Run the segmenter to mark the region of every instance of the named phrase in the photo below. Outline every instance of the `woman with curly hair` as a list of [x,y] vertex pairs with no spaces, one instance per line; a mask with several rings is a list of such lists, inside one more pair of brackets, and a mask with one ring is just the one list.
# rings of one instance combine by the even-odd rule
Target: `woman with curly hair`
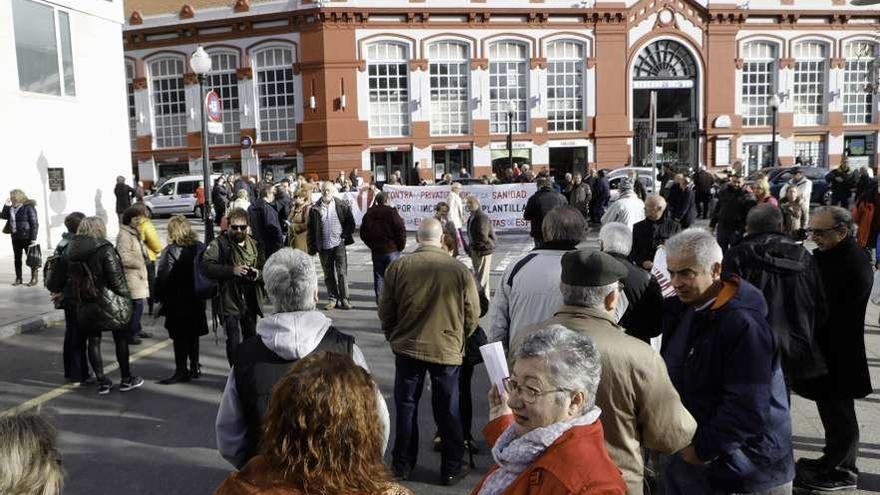
[[382,462],[383,431],[378,416],[375,384],[369,373],[355,363],[350,356],[336,353],[317,352],[298,360],[275,386],[265,419],[260,455],[253,458],[241,470],[230,475],[215,491],[214,495],[344,495],[412,495],[408,489],[390,482],[391,476]]

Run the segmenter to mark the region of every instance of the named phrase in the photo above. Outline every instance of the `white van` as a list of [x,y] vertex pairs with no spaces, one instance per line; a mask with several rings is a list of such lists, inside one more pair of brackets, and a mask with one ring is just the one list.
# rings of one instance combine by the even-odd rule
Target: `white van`
[[[175,176],[160,185],[154,194],[144,197],[144,203],[151,216],[183,214],[198,216],[195,192],[203,178],[201,175]],[[219,174],[211,176],[211,184],[206,185],[205,190],[206,197],[210,194],[213,183],[219,176]]]

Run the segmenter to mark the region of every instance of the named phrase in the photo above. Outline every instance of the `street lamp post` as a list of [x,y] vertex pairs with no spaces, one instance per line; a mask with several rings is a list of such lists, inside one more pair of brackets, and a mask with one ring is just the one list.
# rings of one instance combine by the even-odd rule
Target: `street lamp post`
[[512,170],[513,164],[512,158],[513,140],[513,135],[512,124],[514,113],[516,110],[516,106],[513,101],[509,101],[507,107],[507,122],[508,134],[507,139],[508,161],[508,165]]
[[212,185],[210,181],[211,173],[208,151],[207,112],[205,101],[206,97],[204,85],[207,74],[212,70],[212,61],[210,56],[200,45],[190,58],[190,64],[193,71],[197,76],[199,84],[199,90],[201,110],[201,135],[203,179],[203,193],[205,200],[203,215],[205,227],[205,244],[210,243],[214,237],[213,224],[210,213],[212,209],[211,198],[211,189]]
[[778,95],[774,93],[770,99],[769,104],[771,108],[771,114],[772,136],[771,135],[772,161],[770,166],[777,166],[778,162],[777,139],[777,116],[779,107],[781,103]]

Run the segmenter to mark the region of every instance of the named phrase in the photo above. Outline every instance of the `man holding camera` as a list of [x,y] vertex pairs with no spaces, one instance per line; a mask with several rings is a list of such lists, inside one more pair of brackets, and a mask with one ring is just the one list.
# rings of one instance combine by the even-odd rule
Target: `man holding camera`
[[263,290],[260,271],[265,261],[263,254],[257,243],[248,233],[249,216],[247,211],[236,208],[227,214],[228,230],[210,243],[203,256],[201,267],[204,276],[217,281],[219,286],[220,314],[226,334],[226,352],[228,361],[232,366],[236,348],[242,340],[255,335],[257,316],[262,316],[261,306]]

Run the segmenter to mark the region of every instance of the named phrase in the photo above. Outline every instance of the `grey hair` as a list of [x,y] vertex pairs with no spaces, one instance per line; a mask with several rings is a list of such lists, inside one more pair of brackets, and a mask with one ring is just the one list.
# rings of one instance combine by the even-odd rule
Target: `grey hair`
[[417,233],[418,243],[435,243],[440,241],[443,234],[443,230],[440,222],[432,217],[421,220]]
[[3,447],[0,451],[0,493],[9,494],[53,495],[60,494],[63,485],[64,475],[61,465],[61,456],[57,448],[57,433],[55,427],[43,417],[35,414],[20,414],[0,418],[0,443]]
[[698,265],[706,271],[710,271],[715,264],[721,264],[723,260],[723,253],[720,246],[713,235],[707,230],[700,228],[689,228],[675,235],[667,240],[665,244],[665,248],[668,256],[682,256],[693,255],[697,261]]
[[842,225],[847,227],[849,233],[853,233],[854,229],[852,215],[848,210],[838,206],[819,206],[814,211],[812,215],[814,217],[820,214],[827,214],[831,216],[835,225]]
[[569,305],[590,308],[600,307],[604,310],[604,302],[608,295],[618,288],[619,284],[616,282],[603,286],[592,287],[588,286],[575,286],[560,282],[560,291],[562,294],[564,304]]
[[330,189],[334,192],[338,191],[337,190],[336,185],[334,182],[330,181],[324,181],[320,188],[322,192],[326,189]]
[[771,233],[783,231],[784,218],[781,209],[769,203],[764,203],[751,208],[747,215],[746,224],[746,229],[749,234]]
[[563,206],[552,209],[544,218],[542,224],[542,231],[544,240],[548,242],[553,241],[558,241],[580,243],[585,239],[587,226],[586,222],[582,213],[576,209],[570,206]]
[[599,240],[601,244],[602,251],[609,253],[614,253],[626,256],[630,254],[632,248],[633,238],[632,232],[627,225],[619,222],[611,222],[601,227],[599,234]]
[[305,252],[289,248],[283,248],[271,256],[266,262],[263,271],[263,278],[266,289],[274,302],[276,312],[290,312],[314,310],[316,306],[315,295],[318,289],[318,282],[313,260]]
[[575,332],[562,325],[557,324],[548,326],[526,336],[520,346],[514,352],[512,362],[527,358],[540,358],[545,360],[549,373],[549,378],[556,387],[572,391],[586,391],[586,406],[580,413],[585,414],[594,408],[602,368],[599,351],[590,337]]
[[667,202],[665,198],[658,194],[651,194],[646,197],[645,202],[646,205],[650,203],[658,205],[662,205],[665,211],[667,206]]
[[106,226],[104,220],[96,216],[93,216],[84,218],[78,227],[77,234],[98,239],[106,239]]

